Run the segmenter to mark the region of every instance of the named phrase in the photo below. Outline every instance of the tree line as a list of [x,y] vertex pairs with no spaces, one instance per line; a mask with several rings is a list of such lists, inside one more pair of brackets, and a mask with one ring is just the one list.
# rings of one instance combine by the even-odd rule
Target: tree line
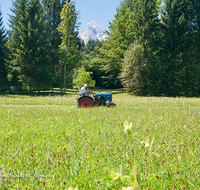
[[85,45],[78,37],[78,13],[75,8],[75,3],[70,1],[50,0],[15,0],[11,9],[13,13],[9,20],[10,24],[11,30],[6,33],[2,21],[2,17],[0,14],[0,88],[11,87],[23,89],[24,88],[35,89],[49,87],[63,87],[63,78],[68,87],[73,87],[73,81],[80,77],[80,72],[84,72],[91,67],[95,67],[102,87],[111,88],[125,87],[130,92],[138,95],[173,96],[200,96],[200,5],[198,0],[123,0],[117,9],[115,16],[113,21],[109,22],[109,31],[105,31],[108,36],[106,40],[101,42],[91,40]]
[[78,13],[75,8],[75,3],[68,0],[23,0],[14,0],[11,10],[12,12],[9,19],[10,29],[6,34],[2,21],[2,15],[0,15],[1,20],[0,24],[1,30],[1,52],[3,55],[0,63],[1,73],[0,88],[29,89],[31,90],[36,89],[43,89],[51,87],[60,87],[61,79],[63,80],[63,74],[61,75],[60,69],[63,70],[65,65],[67,65],[66,71],[67,75],[71,70],[75,68],[80,58],[80,49],[81,45],[80,40],[78,37]]
[[110,24],[110,31],[107,32],[108,40],[103,43],[103,48],[100,50],[103,55],[104,62],[100,65],[106,74],[106,82],[108,86],[113,83],[117,86],[121,84],[129,89],[129,91],[141,95],[156,95],[179,96],[198,96],[200,93],[200,50],[199,42],[200,32],[200,5],[198,0],[166,0],[163,2],[156,0],[125,0],[117,11],[115,18]]

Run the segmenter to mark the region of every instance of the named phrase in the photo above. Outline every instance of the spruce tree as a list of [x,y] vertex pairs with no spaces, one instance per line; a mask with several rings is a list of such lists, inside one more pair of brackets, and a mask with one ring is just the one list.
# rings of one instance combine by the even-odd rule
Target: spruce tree
[[166,3],[165,9],[162,15],[162,31],[163,35],[162,46],[160,53],[160,65],[161,79],[160,77],[161,83],[161,90],[164,94],[172,96],[177,95],[184,95],[185,90],[183,81],[185,81],[188,73],[184,71],[187,70],[188,62],[189,61],[187,57],[190,45],[190,41],[189,22],[187,15],[189,10],[189,0],[165,0],[165,5]]
[[11,3],[13,3],[11,8],[12,14],[8,16],[10,16],[9,20],[10,24],[9,24],[11,29],[10,32],[9,50],[10,50],[11,53],[10,58],[10,65],[12,69],[11,68],[10,75],[12,76],[10,82],[10,86],[15,87],[13,88],[21,90],[22,88],[22,80],[20,80],[21,69],[19,63],[18,65],[16,57],[17,55],[17,50],[18,48],[19,50],[21,41],[19,35],[20,37],[20,31],[23,30],[22,27],[24,24],[24,28],[27,28],[26,21],[25,22],[26,6],[28,0],[16,0]]
[[3,25],[1,9],[0,10],[0,89],[6,89],[7,87],[7,70],[5,60],[6,62],[6,40],[7,42],[6,37],[5,30]]
[[50,52],[49,56],[51,63],[51,67],[53,68],[54,72],[53,78],[55,83],[54,85],[58,86],[59,82],[60,67],[59,60],[58,46],[61,44],[61,37],[57,29],[57,28],[61,21],[60,17],[60,13],[62,9],[64,4],[65,4],[66,0],[41,0],[44,12],[46,24],[46,29],[49,33],[48,36],[48,40],[49,40],[51,44],[48,51]]
[[121,83],[119,78],[122,66],[122,60],[124,57],[124,53],[128,48],[131,43],[135,40],[133,24],[132,19],[133,21],[133,12],[131,12],[131,8],[129,7],[125,9],[122,6],[117,12],[113,21],[109,23],[109,30],[111,31],[106,31],[107,36],[108,34],[107,40],[103,41],[103,46],[100,50],[101,53],[103,57],[101,65],[101,69],[104,73],[103,79],[106,86],[110,88],[114,88],[121,87]]
[[143,49],[144,56],[148,61],[148,65],[144,66],[146,67],[140,67],[143,68],[143,77],[140,76],[141,79],[140,84],[143,85],[139,88],[141,94],[150,94],[155,95],[157,90],[157,87],[159,79],[157,76],[157,69],[158,71],[156,55],[159,47],[160,23],[159,19],[158,18],[159,6],[159,2],[156,0],[137,0],[136,2],[135,0],[135,5],[133,23],[134,29],[135,27],[134,34],[135,38],[141,45]]
[[13,24],[12,29],[13,29],[12,34],[12,44],[14,60],[13,61],[17,66],[19,70],[20,76],[20,81],[24,83],[25,85],[29,85],[30,89],[34,88],[39,89],[47,87],[52,86],[52,67],[51,69],[48,53],[48,46],[50,45],[47,41],[48,36],[46,32],[45,24],[41,5],[39,0],[31,0],[28,2],[25,0],[17,0],[14,4],[14,8],[12,9],[15,14],[11,18],[11,23]]
[[190,10],[189,13],[190,25],[190,30],[192,30],[192,34],[190,37],[190,43],[192,40],[192,44],[190,46],[190,58],[189,56],[190,63],[190,67],[187,68],[187,72],[189,73],[188,80],[186,81],[190,81],[190,84],[188,86],[189,93],[191,91],[193,92],[189,94],[193,96],[199,96],[200,94],[200,4],[198,0],[191,0],[189,6]]

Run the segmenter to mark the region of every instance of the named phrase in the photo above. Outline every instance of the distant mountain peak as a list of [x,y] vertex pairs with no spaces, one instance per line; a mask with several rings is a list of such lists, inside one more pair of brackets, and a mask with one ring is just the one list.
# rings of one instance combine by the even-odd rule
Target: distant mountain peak
[[79,36],[84,42],[86,44],[89,40],[90,39],[95,40],[97,39],[101,41],[106,39],[107,35],[103,33],[106,30],[97,23],[93,20],[94,21],[90,21],[83,30]]

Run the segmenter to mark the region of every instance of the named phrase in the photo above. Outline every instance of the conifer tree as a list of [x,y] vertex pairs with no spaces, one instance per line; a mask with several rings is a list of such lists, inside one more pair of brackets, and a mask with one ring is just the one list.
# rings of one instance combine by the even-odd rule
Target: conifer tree
[[161,90],[164,94],[172,96],[177,95],[184,95],[184,90],[183,81],[188,73],[184,71],[187,70],[188,62],[189,61],[187,57],[190,45],[190,36],[188,15],[189,1],[187,0],[165,0],[165,5],[166,3],[165,9],[162,16],[162,30],[163,36],[162,45],[160,53],[160,68],[161,76],[160,74],[161,86]]
[[103,77],[104,83],[108,87],[116,88],[117,87],[121,87],[120,77],[119,79],[122,65],[122,60],[124,56],[124,52],[128,49],[129,45],[135,40],[133,24],[132,19],[133,21],[133,12],[131,12],[131,8],[124,9],[122,6],[117,12],[113,21],[109,23],[109,30],[111,31],[106,31],[107,36],[108,34],[107,40],[103,41],[103,46],[100,50],[101,53],[103,57],[101,65],[101,70],[105,73]]
[[54,73],[53,77],[54,79],[55,85],[58,85],[59,81],[60,68],[59,59],[58,47],[61,43],[61,37],[57,29],[57,28],[61,21],[60,17],[60,13],[62,9],[64,4],[65,4],[66,0],[42,0],[42,4],[45,16],[46,24],[46,29],[49,33],[48,35],[48,39],[51,43],[51,44],[48,51],[50,52],[49,57],[50,55],[50,59]]
[[[107,32],[108,37],[107,41],[103,42],[103,48],[101,48],[101,52],[104,57],[102,66],[102,70],[105,71],[105,81],[108,86],[120,86],[120,82],[119,78],[122,66],[122,59],[124,58],[124,54],[130,45],[132,43],[136,40],[142,45],[145,57],[149,59],[154,60],[154,55],[158,45],[156,39],[158,35],[159,28],[158,11],[158,0],[125,0],[121,3],[121,7],[117,11],[114,21],[110,25],[110,32]],[[146,73],[146,83],[149,83],[148,79],[148,75]],[[147,86],[144,86],[146,91]]]
[[135,38],[141,45],[143,49],[144,56],[148,61],[148,65],[146,65],[146,68],[142,67],[140,68],[143,68],[143,77],[140,76],[141,80],[142,79],[139,83],[143,85],[139,88],[141,94],[155,94],[157,84],[159,79],[156,76],[157,70],[158,70],[156,62],[157,62],[156,57],[157,52],[159,48],[160,23],[158,17],[159,5],[159,1],[155,0],[136,0],[135,3],[134,16],[133,23],[134,29],[135,27],[134,34]]
[[6,62],[6,40],[7,42],[6,37],[5,30],[3,25],[1,9],[0,10],[0,89],[6,89],[7,87],[7,70],[5,60]]
[[199,96],[200,94],[200,4],[198,0],[192,0],[189,5],[190,9],[189,13],[189,17],[191,25],[190,26],[190,30],[192,30],[192,36],[190,36],[190,43],[192,40],[192,44],[190,46],[190,52],[189,57],[190,63],[190,67],[187,67],[187,73],[190,73],[188,74],[187,85],[189,80],[190,83],[187,90],[188,92],[192,91],[192,93],[190,93],[190,95],[195,96]]
[[30,90],[32,87],[39,89],[47,87],[52,85],[52,69],[50,66],[48,51],[47,35],[45,25],[41,4],[40,4],[39,0],[31,0],[28,2],[25,0],[17,0],[14,4],[14,8],[12,9],[15,14],[11,18],[11,24],[13,24],[12,29],[13,29],[12,34],[12,48],[14,49],[13,54],[14,58],[13,62],[17,65],[20,75],[20,80],[25,84],[30,86]]
[[20,39],[20,31],[23,30],[22,27],[24,24],[24,28],[27,28],[26,21],[25,22],[26,6],[28,0],[16,0],[12,2],[12,8],[10,9],[12,12],[9,19],[10,24],[9,24],[11,29],[10,32],[9,50],[10,50],[11,53],[10,58],[10,65],[12,69],[10,71],[10,75],[12,76],[10,82],[10,86],[16,87],[14,88],[16,89],[22,89],[22,80],[20,80],[20,73],[21,75],[20,69],[20,65],[18,65],[16,57],[18,52],[17,51],[20,47],[21,40]]

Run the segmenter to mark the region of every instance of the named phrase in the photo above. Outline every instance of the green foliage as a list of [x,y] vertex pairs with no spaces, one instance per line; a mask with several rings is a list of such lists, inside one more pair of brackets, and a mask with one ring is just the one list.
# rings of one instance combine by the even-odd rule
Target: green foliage
[[102,57],[99,51],[99,50],[102,46],[102,43],[98,40],[95,41],[90,39],[85,46],[84,42],[82,42],[81,55],[82,53],[82,59],[79,63],[79,67],[84,66],[86,70],[92,67],[93,66],[99,66],[99,63]]
[[124,0],[120,2],[120,6],[117,10],[118,11],[120,11],[120,8],[124,9],[125,11],[128,7],[129,9],[130,7],[131,11],[134,11],[135,4],[135,0]]
[[7,87],[7,74],[6,61],[6,57],[7,55],[6,56],[7,51],[6,42],[7,41],[5,31],[3,24],[2,17],[1,8],[0,10],[0,89],[6,89]]
[[123,61],[122,72],[120,77],[123,85],[127,90],[129,92],[134,92],[135,94],[139,94],[144,90],[145,86],[145,81],[147,65],[147,60],[144,55],[142,46],[137,42],[136,42],[132,44],[131,44],[129,48],[125,53]]
[[[146,0],[140,0],[136,1],[122,1],[120,9],[119,7],[115,16],[115,20],[110,25],[110,32],[107,32],[108,40],[103,43],[103,48],[100,50],[104,58],[101,65],[102,69],[105,73],[105,77],[106,81],[105,82],[108,86],[115,85],[119,87],[120,85],[119,79],[120,73],[122,66],[122,61],[124,57],[124,53],[128,48],[135,40],[139,42],[142,46],[144,53],[145,58],[148,58],[152,65],[155,60],[154,55],[158,49],[158,45],[157,41],[159,24],[158,15],[159,8],[158,7],[158,2],[155,0],[148,1]],[[149,81],[146,81],[146,88]]]
[[92,72],[86,72],[85,68],[82,66],[83,67],[79,68],[77,76],[78,77],[73,80],[73,82],[75,86],[78,81],[79,83],[79,85],[82,86],[85,84],[87,84],[88,87],[94,87],[95,85],[95,80],[92,80],[90,74],[91,76]]
[[61,37],[57,29],[57,28],[61,21],[60,17],[60,13],[64,4],[65,4],[66,0],[43,0],[41,1],[43,10],[45,16],[46,26],[46,31],[48,31],[48,41],[50,41],[50,46],[48,46],[49,56],[50,61],[51,63],[51,67],[52,67],[54,72],[53,75],[54,85],[58,86],[60,81],[59,80],[60,71],[59,56],[58,47],[61,43]]
[[190,52],[193,52],[192,46],[192,42],[191,37],[193,32],[190,27],[190,20],[188,16],[189,10],[189,0],[184,0],[180,1],[174,0],[166,0],[165,3],[166,5],[162,15],[162,44],[159,51],[160,56],[159,59],[160,62],[158,74],[160,82],[159,87],[162,92],[167,95],[190,95],[190,88],[196,83],[193,81],[194,77],[191,72],[194,70],[193,62],[190,58]]
[[134,33],[135,37],[140,44],[141,44],[143,51],[144,58],[148,59],[148,65],[146,65],[145,73],[143,70],[143,77],[140,76],[140,89],[138,92],[139,94],[148,95],[148,94],[155,95],[157,90],[157,85],[159,80],[157,77],[157,70],[158,68],[157,63],[158,61],[157,56],[160,45],[160,40],[162,33],[160,32],[161,28],[159,19],[158,18],[159,6],[160,2],[156,0],[139,0],[135,2],[134,17],[134,21],[133,19],[135,31]]
[[134,190],[138,190],[139,188],[139,186],[137,180],[137,167],[136,162],[132,168],[130,175],[131,180],[131,184],[134,189]]
[[78,36],[78,25],[77,21],[79,13],[76,11],[75,6],[75,2],[70,2],[66,1],[66,3],[63,8],[60,14],[61,22],[57,28],[59,32],[61,35],[62,42],[59,46],[60,56],[61,61],[62,59],[62,64],[67,65],[67,70],[70,71],[77,67],[78,62],[80,59],[80,44]]
[[31,88],[37,89],[46,88],[52,86],[52,69],[50,63],[48,51],[48,46],[50,45],[48,42],[48,34],[45,29],[45,24],[41,5],[39,0],[32,0],[28,2],[24,0],[17,0],[13,4],[14,6],[12,10],[14,14],[11,18],[12,30],[12,34],[11,39],[10,46],[13,56],[13,61],[12,59],[13,66],[17,66],[17,69],[19,73],[18,77],[21,82],[27,85]]
[[120,8],[118,12],[116,13],[115,18],[112,23],[110,21],[110,27],[109,25],[110,32],[106,31],[106,33],[108,36],[107,40],[103,42],[103,46],[100,50],[100,51],[103,56],[102,62],[101,65],[101,70],[105,73],[103,77],[105,83],[107,87],[113,87],[111,88],[120,87],[121,85],[119,77],[122,65],[122,61],[124,52],[128,49],[129,45],[134,41],[133,29],[133,25],[132,21],[133,17],[133,14],[129,8],[126,9]]

